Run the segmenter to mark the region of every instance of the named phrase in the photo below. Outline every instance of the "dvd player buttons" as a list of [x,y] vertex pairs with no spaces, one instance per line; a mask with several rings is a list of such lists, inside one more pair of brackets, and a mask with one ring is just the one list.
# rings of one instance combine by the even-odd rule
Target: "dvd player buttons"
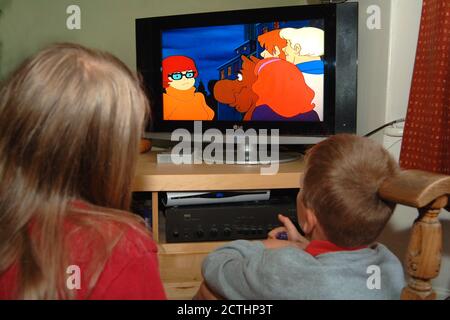
[[196,231],[196,234],[197,238],[203,238],[205,234],[203,230],[201,229],[200,229]]
[[223,232],[224,236],[228,237],[232,235],[231,234],[232,230],[228,227],[225,227]]
[[218,229],[216,228],[211,228],[210,231],[210,233],[209,233],[211,237],[215,237],[213,238],[217,237],[218,233]]

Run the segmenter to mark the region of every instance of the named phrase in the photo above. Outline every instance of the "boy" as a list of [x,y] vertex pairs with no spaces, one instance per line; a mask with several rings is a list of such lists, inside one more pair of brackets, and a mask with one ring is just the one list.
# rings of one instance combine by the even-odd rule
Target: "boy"
[[[209,290],[227,299],[399,299],[404,283],[403,269],[398,259],[384,246],[375,242],[393,212],[395,205],[383,201],[378,195],[378,190],[383,181],[399,172],[398,166],[385,149],[371,140],[347,134],[340,134],[332,137],[316,145],[307,153],[303,187],[297,197],[298,220],[307,238],[302,237],[288,218],[280,215],[280,221],[285,225],[270,232],[268,240],[260,242],[236,241],[226,245],[207,256],[203,264],[202,272],[206,283],[197,297],[205,297]],[[287,232],[288,241],[275,239],[281,231]]]

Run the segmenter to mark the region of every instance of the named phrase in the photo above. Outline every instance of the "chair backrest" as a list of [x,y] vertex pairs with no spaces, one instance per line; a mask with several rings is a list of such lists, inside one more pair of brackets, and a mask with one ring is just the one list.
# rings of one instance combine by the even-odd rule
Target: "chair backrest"
[[403,290],[401,296],[401,300],[431,300],[436,298],[436,294],[433,290],[431,280],[439,275],[441,261],[442,241],[442,229],[438,217],[441,210],[449,204],[450,186],[450,176],[417,170],[404,170],[397,176],[387,180],[382,186],[379,191],[380,196],[385,200],[408,206],[413,207],[418,209],[418,217],[413,224],[412,231],[405,262],[406,271],[410,278],[407,285]]

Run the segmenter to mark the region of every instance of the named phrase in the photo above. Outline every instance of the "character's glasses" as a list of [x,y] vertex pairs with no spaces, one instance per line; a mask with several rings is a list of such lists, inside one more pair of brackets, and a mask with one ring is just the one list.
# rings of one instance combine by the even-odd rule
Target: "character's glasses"
[[184,77],[183,76],[187,78],[188,79],[194,78],[195,74],[195,71],[189,71],[184,73],[180,72],[177,72],[167,75],[174,80],[180,80]]

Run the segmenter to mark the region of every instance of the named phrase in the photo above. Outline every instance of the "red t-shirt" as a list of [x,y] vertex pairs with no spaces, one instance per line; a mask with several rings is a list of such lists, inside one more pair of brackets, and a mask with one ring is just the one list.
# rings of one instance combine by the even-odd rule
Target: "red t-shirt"
[[330,252],[349,251],[353,251],[363,249],[368,247],[366,246],[361,246],[353,248],[348,248],[340,247],[331,242],[323,240],[312,240],[305,249],[304,251],[315,257],[321,254],[332,253]]
[[[157,247],[151,237],[131,227],[124,227],[123,235],[113,249],[93,289],[89,291],[88,279],[82,273],[89,268],[89,257],[95,255],[97,250],[91,245],[82,252],[76,248],[83,248],[83,242],[87,240],[87,232],[80,228],[75,232],[69,243],[71,263],[79,267],[81,277],[81,289],[75,289],[76,299],[103,300],[164,300],[166,297],[159,273],[157,254]],[[18,279],[17,275],[18,268],[16,263],[0,276],[0,300],[17,298],[16,293]],[[73,228],[73,224],[66,224],[65,233],[68,229]],[[74,275],[73,270],[67,277]]]

